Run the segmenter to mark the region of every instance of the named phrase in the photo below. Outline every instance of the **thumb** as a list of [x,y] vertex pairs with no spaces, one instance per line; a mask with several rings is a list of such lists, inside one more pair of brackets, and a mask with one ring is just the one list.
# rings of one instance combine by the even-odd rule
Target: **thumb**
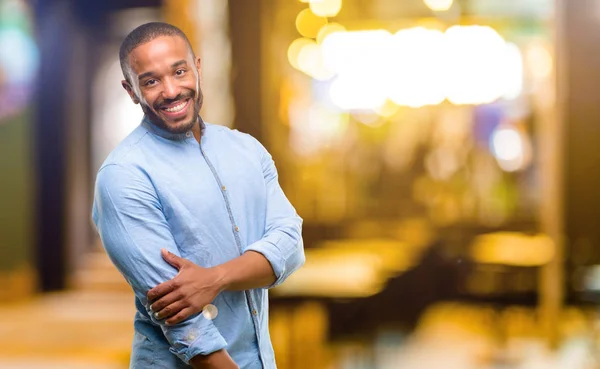
[[165,261],[171,265],[179,270],[180,269],[185,265],[186,259],[184,259],[172,253],[166,249],[163,248],[161,251],[162,256]]

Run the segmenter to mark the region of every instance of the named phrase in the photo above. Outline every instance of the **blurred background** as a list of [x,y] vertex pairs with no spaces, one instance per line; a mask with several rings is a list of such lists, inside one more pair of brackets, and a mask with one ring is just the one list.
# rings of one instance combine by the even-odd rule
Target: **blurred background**
[[253,134],[271,151],[278,167],[282,187],[303,219],[307,264],[271,294],[271,332],[279,369],[402,369],[600,368],[600,156],[600,0],[0,0],[0,368],[127,369],[134,311],[132,293],[105,256],[90,219],[94,173],[112,148],[139,124],[142,114],[122,89],[117,49],[127,33],[145,21],[169,21],[185,31],[203,61],[204,120]]

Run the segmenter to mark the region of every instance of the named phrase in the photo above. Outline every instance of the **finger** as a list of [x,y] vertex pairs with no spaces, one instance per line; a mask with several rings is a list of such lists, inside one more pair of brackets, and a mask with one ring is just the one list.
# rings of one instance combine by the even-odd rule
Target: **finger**
[[168,281],[162,283],[156,286],[152,289],[148,291],[147,296],[148,301],[152,303],[153,302],[168,294],[177,289],[178,283],[176,277]]
[[193,313],[192,309],[189,307],[185,307],[187,308],[184,308],[180,311],[174,316],[166,321],[167,326],[168,325],[174,325],[179,323],[190,317]]
[[187,307],[185,303],[181,301],[177,301],[156,312],[155,314],[155,318],[159,320],[170,318],[179,313],[183,309]]
[[178,269],[179,270],[184,266],[187,261],[187,260],[180,257],[163,248],[162,250],[161,248],[161,254],[164,260],[174,267]]
[[151,305],[150,308],[153,312],[158,312],[163,309],[167,306],[177,301],[181,300],[183,296],[182,295],[178,290],[176,290],[163,296],[154,301]]

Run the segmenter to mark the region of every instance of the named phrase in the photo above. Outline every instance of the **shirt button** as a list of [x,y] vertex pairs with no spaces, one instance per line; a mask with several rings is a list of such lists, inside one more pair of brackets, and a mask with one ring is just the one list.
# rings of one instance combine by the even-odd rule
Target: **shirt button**
[[224,186],[221,187],[224,192],[226,190],[226,186],[222,185]]
[[239,232],[239,227],[238,226],[234,226],[236,227],[234,228],[236,232]]
[[252,314],[256,316],[257,314],[257,310],[253,309],[252,312]]
[[191,132],[186,132],[186,137],[190,137],[191,136]]

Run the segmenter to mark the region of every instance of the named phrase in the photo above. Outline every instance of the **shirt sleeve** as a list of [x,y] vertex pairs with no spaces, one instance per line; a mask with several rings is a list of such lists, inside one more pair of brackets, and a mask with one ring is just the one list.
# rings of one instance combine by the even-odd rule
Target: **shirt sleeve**
[[259,154],[267,191],[267,201],[265,234],[260,240],[247,246],[244,251],[252,250],[260,253],[270,262],[277,280],[269,288],[274,287],[284,282],[288,277],[305,263],[305,258],[302,234],[302,220],[281,189],[278,179],[278,173],[271,155],[256,139],[252,138]]
[[171,351],[187,364],[196,355],[207,355],[226,347],[226,342],[211,320],[206,319],[202,314],[198,314],[176,325],[168,326],[163,321],[155,320],[146,296],[147,291],[159,284],[175,277],[177,270],[166,262],[161,255],[161,249],[165,248],[176,255],[180,253],[165,217],[161,205],[151,181],[142,171],[135,168],[127,168],[117,165],[108,165],[99,171],[96,182],[95,196],[92,216],[107,253],[112,261],[133,289],[135,295],[146,309],[148,314],[154,323],[160,326],[171,347]]

